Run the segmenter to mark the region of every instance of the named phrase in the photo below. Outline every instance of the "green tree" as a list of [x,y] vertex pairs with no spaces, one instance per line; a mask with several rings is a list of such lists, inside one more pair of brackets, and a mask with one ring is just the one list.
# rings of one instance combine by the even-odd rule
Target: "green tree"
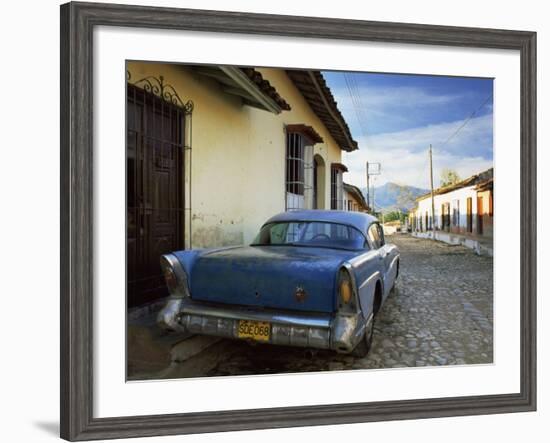
[[459,182],[461,179],[457,172],[455,170],[447,168],[445,168],[441,171],[440,178],[440,186],[442,187],[455,184]]
[[405,212],[399,211],[391,211],[384,214],[384,222],[388,222],[398,220],[402,222],[404,222],[405,219],[407,214]]

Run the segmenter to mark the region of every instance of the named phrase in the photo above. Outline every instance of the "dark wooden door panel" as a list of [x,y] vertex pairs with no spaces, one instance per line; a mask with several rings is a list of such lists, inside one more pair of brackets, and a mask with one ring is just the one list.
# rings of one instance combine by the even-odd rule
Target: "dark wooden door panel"
[[183,177],[183,110],[140,88],[128,85],[127,127],[127,277],[128,305],[133,306],[145,303],[166,295],[165,285],[161,274],[159,262],[162,254],[183,248]]

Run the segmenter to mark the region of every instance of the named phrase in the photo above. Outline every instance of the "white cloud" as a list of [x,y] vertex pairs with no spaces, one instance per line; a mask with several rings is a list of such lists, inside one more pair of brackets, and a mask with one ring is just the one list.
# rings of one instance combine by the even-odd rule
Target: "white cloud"
[[[450,115],[457,116],[469,110],[469,106],[464,110],[465,103],[474,103],[481,98],[473,91],[448,92],[442,93],[441,89],[415,86],[383,86],[369,83],[366,77],[361,83],[354,82],[354,101],[350,96],[350,91],[341,81],[331,88],[340,108],[350,126],[355,137],[358,133],[366,136],[361,147],[372,148],[371,140],[378,135],[388,138],[388,133],[403,137],[413,136],[420,143],[442,144],[461,122],[448,122]],[[461,138],[469,137],[469,142],[457,144],[455,139],[444,148],[448,151],[456,154],[466,148],[466,155],[480,155],[487,159],[491,155],[490,148],[492,144],[492,103],[487,103],[484,107],[485,118],[473,119],[460,133]],[[391,140],[396,144],[405,142],[408,146],[408,140],[397,139]],[[431,131],[424,130],[426,124],[432,124]],[[448,123],[434,123],[446,121]],[[418,137],[425,136],[424,140]]]
[[373,125],[377,127],[382,122],[387,121],[393,124],[409,126],[415,122],[419,112],[429,113],[461,101],[468,97],[464,94],[432,94],[424,88],[407,86],[395,87],[371,86],[363,84],[353,91],[356,98],[354,103],[347,87],[333,87],[333,93],[338,103],[339,109],[356,124],[358,118],[363,119],[371,130]]
[[[351,99],[348,88],[341,83],[332,89],[341,111],[354,127],[354,136],[359,128],[356,126],[358,116],[364,123],[368,135],[357,138],[360,150],[344,155],[344,161],[350,170],[344,177],[346,181],[361,187],[366,186],[365,164],[367,160],[371,162],[381,162],[382,174],[374,178],[376,186],[390,181],[429,189],[428,147],[433,144],[434,185],[439,186],[440,171],[444,168],[454,169],[463,179],[493,166],[493,112],[470,119],[451,140],[447,141],[465,121],[463,120],[441,123],[426,124],[425,122],[441,121],[451,108],[456,110],[466,100],[476,99],[474,92],[463,91],[458,95],[448,91],[445,95],[425,87],[398,86],[386,87],[369,83],[365,80],[359,83],[355,82],[357,97],[355,104]],[[491,109],[489,104],[485,111]],[[359,103],[360,109],[355,108]]]
[[[444,105],[454,101],[463,100],[465,94],[429,94],[424,88],[412,87],[397,87],[385,88],[379,87],[373,88],[367,87],[358,87],[359,97],[362,103],[367,107],[366,110],[374,112],[389,108],[395,108],[397,103],[399,107],[420,107],[425,106]],[[348,89],[337,88],[332,91],[338,100],[340,109],[349,109],[354,107]]]
[[[375,185],[393,182],[425,188],[429,188],[428,146],[433,143],[434,186],[439,186],[440,171],[444,168],[455,169],[463,179],[492,166],[492,114],[472,119],[447,145],[441,147],[445,140],[460,126],[461,121],[431,125],[397,132],[380,134],[358,140],[360,149],[352,153],[344,153],[344,161],[350,170],[344,177],[345,181],[361,187],[366,186],[365,164],[367,160],[371,162],[380,162],[382,166],[382,174],[376,178]],[[482,144],[485,149],[479,149]],[[479,155],[483,151],[485,155]]]
[[486,157],[492,156],[492,146],[493,114],[489,114],[471,119],[446,145],[445,143],[449,138],[460,127],[464,121],[434,124],[396,132],[379,134],[361,138],[359,144],[361,148],[369,150],[382,148],[387,149],[405,149],[415,152],[424,150],[431,144],[439,150],[458,155],[480,155],[484,152]]

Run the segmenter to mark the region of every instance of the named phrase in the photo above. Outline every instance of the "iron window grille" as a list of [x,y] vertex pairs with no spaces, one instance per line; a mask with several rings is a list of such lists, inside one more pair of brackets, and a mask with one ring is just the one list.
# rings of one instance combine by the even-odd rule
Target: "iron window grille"
[[314,167],[313,156],[313,143],[301,133],[293,132],[288,131],[286,135],[286,180],[285,191],[286,189],[285,210],[290,210],[309,209],[313,208]]
[[343,171],[339,168],[331,165],[331,210],[343,210]]

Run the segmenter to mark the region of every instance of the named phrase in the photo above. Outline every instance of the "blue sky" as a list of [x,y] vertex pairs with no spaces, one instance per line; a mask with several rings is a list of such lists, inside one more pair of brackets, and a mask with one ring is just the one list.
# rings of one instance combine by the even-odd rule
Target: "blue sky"
[[[365,161],[380,162],[382,166],[382,174],[375,179],[377,186],[389,181],[426,188],[429,187],[428,162],[428,145],[433,144],[434,184],[438,186],[440,173],[443,168],[453,168],[463,178],[491,167],[493,162],[493,79],[416,75],[366,73],[322,72],[355,138],[359,143],[359,151],[344,155],[344,161],[350,170],[344,180],[361,187],[365,186]],[[475,110],[475,114],[451,140],[447,141]]]

